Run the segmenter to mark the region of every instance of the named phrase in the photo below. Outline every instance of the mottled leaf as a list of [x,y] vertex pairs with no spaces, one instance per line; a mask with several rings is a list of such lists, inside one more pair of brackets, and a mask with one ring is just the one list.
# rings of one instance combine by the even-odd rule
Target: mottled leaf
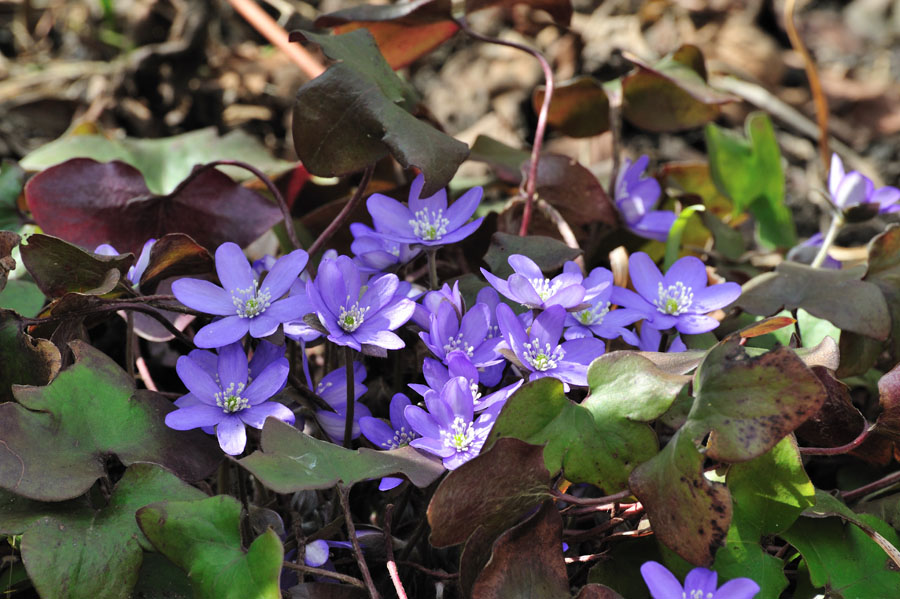
[[660,453],[634,470],[629,478],[629,487],[646,509],[654,532],[660,541],[684,559],[696,565],[708,565],[712,563],[716,550],[724,544],[732,516],[731,496],[725,486],[708,480],[703,473],[703,458],[690,436],[681,428]]
[[23,560],[33,583],[42,597],[49,599],[77,597],[90,597],[98,599],[125,599],[131,596],[131,591],[137,580],[144,549],[149,549],[150,545],[138,528],[135,518],[136,509],[157,501],[202,499],[204,494],[167,471],[153,464],[141,463],[130,466],[114,489],[107,505],[96,511],[83,502],[45,503],[9,496],[0,502],[0,528],[4,534],[23,534],[21,547]]
[[75,364],[61,372],[46,386],[14,386],[13,393],[17,402],[0,404],[0,422],[5,423],[0,433],[0,487],[26,497],[46,501],[59,501],[75,497],[87,491],[96,479],[106,474],[105,465],[109,454],[115,454],[122,463],[149,462],[162,464],[186,480],[199,480],[209,475],[221,459],[221,453],[213,439],[199,431],[182,432],[169,429],[163,422],[165,415],[174,408],[170,401],[155,393],[145,391],[135,392],[134,382],[115,362],[95,348],[80,342],[72,342]]
[[721,105],[735,101],[734,97],[712,89],[705,82],[705,72],[696,71],[698,64],[703,65],[702,53],[695,46],[684,45],[675,53],[651,65],[628,53],[627,58],[637,67],[635,71],[623,78],[622,85],[624,95],[623,116],[634,125],[643,129],[659,132],[676,131],[697,127],[713,120],[718,116]]
[[230,496],[220,495],[196,501],[165,501],[149,505],[137,511],[137,521],[141,529],[156,549],[188,573],[192,582],[196,599],[280,599],[279,582],[284,552],[282,544],[275,532],[270,529],[255,539],[246,551],[241,546],[240,521],[241,503]]
[[431,529],[430,541],[433,546],[442,547],[463,543],[480,526],[496,534],[515,523],[527,512],[549,496],[550,474],[544,464],[542,448],[513,439],[501,439],[481,455],[451,472],[439,485],[429,505],[427,514]]
[[45,385],[55,377],[61,366],[60,353],[54,344],[45,339],[35,339],[27,334],[19,316],[11,311],[0,309],[0,354],[3,366],[0,370],[0,402],[12,401],[12,385]]
[[495,232],[491,239],[491,244],[484,258],[491,272],[501,278],[505,278],[514,272],[508,261],[509,256],[515,254],[525,255],[535,262],[542,271],[551,272],[560,269],[566,261],[572,260],[580,255],[580,251],[569,247],[559,240],[538,236],[520,236],[499,232]]
[[282,215],[278,207],[255,192],[241,186],[226,175],[215,169],[206,170],[184,182],[168,195],[154,195],[148,188],[141,173],[132,166],[118,161],[103,163],[84,158],[76,158],[42,171],[30,180],[25,189],[28,205],[37,223],[45,232],[90,250],[103,243],[109,243],[119,251],[138,255],[144,243],[151,238],[159,239],[168,233],[180,232],[188,235],[206,248],[214,248],[228,240],[244,247],[281,220]]
[[[863,266],[839,270],[814,268],[801,264],[787,261],[779,264],[775,270],[755,277],[745,284],[735,305],[753,314],[772,315],[784,309],[790,310],[802,308],[814,316],[827,320],[842,330],[851,331],[877,339],[886,339],[891,329],[891,318],[885,298],[877,285],[862,279],[864,273]],[[837,297],[843,301],[833,301]]]
[[796,428],[819,410],[826,397],[826,391],[816,376],[791,349],[780,348],[752,358],[737,340],[731,339],[719,344],[710,350],[697,372],[694,383],[695,402],[689,414],[687,426],[695,438],[712,431],[707,448],[707,455],[712,459],[729,462],[745,461],[765,453]]
[[358,29],[345,34],[334,36],[294,31],[291,40],[307,39],[319,45],[327,56],[337,61],[321,75],[306,84],[298,90],[294,109],[293,134],[295,150],[309,172],[321,176],[345,175],[361,170],[390,154],[405,168],[418,167],[426,177],[421,196],[428,197],[446,185],[468,153],[468,147],[409,114],[416,101],[415,91],[396,76],[377,48],[371,34],[366,29]]
[[279,493],[289,493],[305,490],[330,488],[340,481],[349,486],[356,482],[392,475],[403,474],[416,486],[425,487],[438,478],[445,471],[440,461],[420,453],[411,447],[388,451],[377,451],[365,448],[354,451],[309,436],[293,427],[278,420],[269,418],[264,425],[261,438],[261,449],[242,459],[238,462],[267,487]]
[[820,410],[797,428],[796,435],[807,445],[818,447],[837,447],[853,441],[866,428],[866,420],[858,409],[853,405],[847,385],[833,377],[830,370],[820,366],[811,368],[822,384],[827,394]]
[[[558,83],[554,87],[548,114],[548,123],[565,135],[578,138],[598,135],[609,129],[609,100],[601,82],[594,77],[583,75],[570,80]],[[540,112],[545,96],[545,86],[538,86],[532,96],[532,106],[536,114]]]
[[459,25],[452,19],[451,0],[414,0],[407,3],[388,5],[357,5],[324,15],[315,20],[315,27],[332,27],[335,33],[342,34],[364,27],[370,32],[388,64],[394,69],[399,69],[407,66],[418,58],[428,53],[454,35],[459,29]]
[[[170,137],[150,139],[144,138],[129,138],[113,139],[101,134],[67,134],[30,152],[21,162],[22,167],[31,171],[41,171],[74,158],[88,158],[101,162],[119,161],[131,165],[142,174],[150,193],[162,195],[171,194],[196,166],[218,160],[237,159],[251,164],[271,176],[282,173],[294,167],[294,163],[274,158],[257,138],[239,129],[220,135],[215,127],[209,127]],[[221,167],[232,179],[243,180],[253,176],[249,171],[235,167]]]
[[562,552],[562,519],[553,502],[546,501],[536,513],[499,537],[493,546],[492,557],[473,585],[472,596],[481,599],[498,599],[512,597],[524,599],[570,599],[568,578]]
[[29,236],[26,243],[19,247],[22,260],[38,287],[47,297],[54,298],[69,292],[74,292],[91,295],[104,295],[114,290],[120,280],[124,279],[129,267],[134,263],[134,255],[105,256],[86,251],[64,240],[47,235],[36,234]]

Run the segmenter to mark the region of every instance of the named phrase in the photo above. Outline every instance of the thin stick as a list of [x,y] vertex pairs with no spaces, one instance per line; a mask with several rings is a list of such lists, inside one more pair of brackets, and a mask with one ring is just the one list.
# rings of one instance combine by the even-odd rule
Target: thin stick
[[536,182],[541,150],[546,131],[550,104],[554,89],[554,76],[549,63],[540,52],[527,46],[513,42],[497,39],[482,35],[470,29],[465,21],[460,19],[457,22],[465,33],[475,39],[486,42],[511,47],[529,53],[537,59],[542,69],[545,80],[545,92],[535,131],[535,136],[530,161],[528,174],[524,187],[525,203],[519,235],[526,237],[532,216],[536,193]]
[[327,577],[347,583],[357,587],[365,589],[366,587],[365,583],[357,578],[347,575],[332,571],[287,561],[283,561],[283,567],[305,573]]
[[437,273],[436,252],[436,248],[427,248],[426,253],[429,277],[429,286],[431,290],[435,290],[439,288],[439,282]]
[[900,483],[900,471],[898,471],[866,485],[852,490],[841,493],[841,498],[846,502],[848,502],[871,493],[888,487],[896,483]]
[[400,578],[396,562],[394,557],[393,544],[391,532],[391,525],[392,515],[394,504],[387,504],[384,517],[384,529],[385,547],[387,560],[386,565],[388,571],[399,599],[407,599],[407,595]]
[[828,254],[828,251],[833,244],[844,222],[843,216],[835,214],[832,218],[829,228],[824,238],[821,246],[810,266],[817,268],[823,264]]
[[201,167],[197,170],[204,170],[218,166],[233,166],[242,168],[254,174],[259,180],[265,184],[268,190],[276,201],[281,211],[287,235],[294,249],[298,249],[302,247],[297,237],[289,207],[284,198],[272,180],[264,173],[255,167],[247,163],[236,160],[218,160],[209,163]]
[[309,255],[313,255],[319,251],[338,229],[340,229],[361,200],[374,172],[374,165],[370,165],[364,170],[360,183],[351,199],[345,205],[337,216],[326,228],[319,236],[308,250]]
[[459,578],[459,573],[447,573],[429,569],[415,562],[407,561],[399,561],[398,565],[410,567],[437,579],[450,580]]
[[800,447],[799,451],[801,455],[842,455],[848,453],[861,445],[867,438],[874,428],[874,424],[870,426],[867,421],[862,431],[855,439],[848,443],[837,447]]
[[355,386],[353,366],[354,362],[354,350],[349,346],[344,346],[344,359],[346,378],[346,408],[343,447],[350,448],[352,443],[353,419],[355,408]]
[[277,47],[310,78],[315,78],[325,70],[323,66],[301,46],[290,43],[288,33],[274,20],[251,0],[228,0],[233,8],[238,12],[264,37]]
[[596,498],[581,498],[564,493],[555,489],[551,489],[551,494],[558,499],[572,504],[586,506],[595,506],[600,505],[613,504],[632,496],[632,492],[627,489],[609,496]]
[[828,173],[830,166],[830,158],[828,128],[829,117],[827,100],[824,94],[814,61],[804,44],[794,24],[794,18],[795,0],[786,0],[784,7],[784,15],[785,27],[792,46],[802,57],[814,102],[819,132],[819,149],[824,171]]
[[345,517],[345,522],[351,542],[352,543],[359,568],[362,574],[365,585],[369,592],[371,599],[380,599],[380,595],[376,589],[363,555],[352,519],[349,504],[349,496],[350,488],[339,484],[337,488],[341,504]]

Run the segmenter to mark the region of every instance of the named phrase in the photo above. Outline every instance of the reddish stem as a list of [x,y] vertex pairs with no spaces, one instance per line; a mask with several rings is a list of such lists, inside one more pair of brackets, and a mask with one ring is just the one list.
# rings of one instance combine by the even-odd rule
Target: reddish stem
[[801,455],[842,455],[850,452],[858,447],[867,439],[873,428],[865,421],[865,425],[861,433],[853,440],[847,444],[835,447],[800,447],[799,451]]
[[331,222],[310,247],[308,251],[309,255],[311,256],[318,252],[345,222],[361,200],[370,181],[374,170],[374,166],[370,164],[365,170],[355,193],[343,208],[335,219]]

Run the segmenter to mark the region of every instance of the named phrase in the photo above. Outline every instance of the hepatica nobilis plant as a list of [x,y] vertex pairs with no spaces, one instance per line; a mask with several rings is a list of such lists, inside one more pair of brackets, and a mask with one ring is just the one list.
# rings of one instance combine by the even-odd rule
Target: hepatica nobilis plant
[[[833,159],[821,174],[823,223],[794,223],[784,199],[784,174],[772,122],[759,112],[748,116],[749,140],[708,123],[706,163],[685,165],[629,152],[629,139],[613,139],[618,164],[587,164],[541,152],[546,122],[537,126],[531,158],[480,140],[471,153],[484,163],[479,187],[455,171],[467,154],[464,145],[432,127],[414,89],[391,71],[419,44],[400,44],[386,61],[377,48],[401,42],[385,37],[377,45],[356,20],[385,25],[400,17],[409,42],[425,26],[468,27],[432,2],[426,25],[415,10],[375,7],[318,20],[355,30],[341,35],[302,34],[334,62],[298,91],[293,140],[304,168],[293,171],[288,201],[267,177],[281,166],[242,165],[265,182],[268,199],[210,164],[188,171],[175,191],[140,192],[108,214],[53,191],[81,196],[86,172],[109,203],[156,171],[77,158],[34,174],[22,193],[42,233],[24,229],[0,232],[0,530],[9,540],[0,564],[4,593],[78,597],[176,594],[201,597],[515,597],[527,595],[653,599],[787,599],[823,596],[889,599],[900,589],[896,439],[900,438],[897,256],[900,228],[890,223],[900,192]],[[697,48],[690,48],[594,89],[622,89],[625,117],[635,129],[682,131],[731,99],[706,86]],[[563,117],[585,86],[559,82],[549,119],[557,136],[569,135],[581,109]],[[840,228],[865,216],[877,235],[852,252],[834,250]],[[0,169],[0,222],[7,223],[4,194],[16,176]],[[322,206],[322,197],[353,189],[351,195]],[[578,135],[607,121],[594,114]]]

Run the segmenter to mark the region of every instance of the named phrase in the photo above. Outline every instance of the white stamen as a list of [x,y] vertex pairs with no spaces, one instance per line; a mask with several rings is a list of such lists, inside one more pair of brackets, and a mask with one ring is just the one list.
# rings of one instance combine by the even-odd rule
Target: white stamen
[[712,599],[714,595],[712,592],[706,592],[704,595],[704,591],[700,589],[695,589],[690,591],[683,591],[682,596],[683,599]]
[[536,338],[531,341],[523,344],[525,359],[536,371],[545,371],[557,368],[558,364],[565,356],[565,352],[560,346],[552,347],[550,343],[546,343],[542,349],[540,343]]
[[215,400],[218,407],[222,408],[224,413],[235,413],[249,407],[249,400],[240,396],[245,388],[245,383],[230,383],[227,388],[214,395]]
[[687,312],[692,304],[693,296],[692,288],[686,286],[680,281],[674,284],[665,289],[660,281],[658,285],[658,298],[654,303],[660,312],[676,316]]
[[381,443],[381,446],[389,450],[397,449],[408,445],[410,441],[418,437],[413,431],[409,430],[404,426],[401,426],[399,430],[395,430],[393,438],[389,441]]
[[474,423],[465,421],[462,417],[457,416],[450,427],[450,430],[442,430],[441,433],[445,446],[452,448],[459,452],[466,451],[475,439]]
[[455,350],[461,351],[471,358],[474,353],[474,348],[467,342],[463,338],[463,334],[461,332],[454,337],[448,338],[447,343],[442,347],[446,355]]
[[548,279],[544,278],[535,278],[530,280],[530,282],[537,293],[542,300],[546,300],[554,295],[559,289],[562,283],[558,281],[555,283]]
[[590,325],[601,324],[604,318],[610,310],[610,302],[605,302],[592,308],[581,311],[576,314],[576,317],[581,324],[588,326]]
[[232,297],[232,302],[235,307],[237,315],[243,318],[252,318],[264,312],[271,304],[271,295],[268,289],[258,290],[258,283],[254,280],[252,285],[244,289],[233,289],[229,291]]
[[448,219],[444,217],[442,209],[429,211],[424,209],[414,213],[415,218],[407,221],[413,228],[414,234],[421,239],[428,241],[440,240],[447,232],[447,226],[451,223]]
[[[341,328],[348,332],[354,332],[364,321],[366,313],[369,311],[370,307],[360,308],[359,303],[355,302],[352,307],[348,310],[341,306],[338,318],[338,323]],[[347,299],[349,300],[349,295]]]

